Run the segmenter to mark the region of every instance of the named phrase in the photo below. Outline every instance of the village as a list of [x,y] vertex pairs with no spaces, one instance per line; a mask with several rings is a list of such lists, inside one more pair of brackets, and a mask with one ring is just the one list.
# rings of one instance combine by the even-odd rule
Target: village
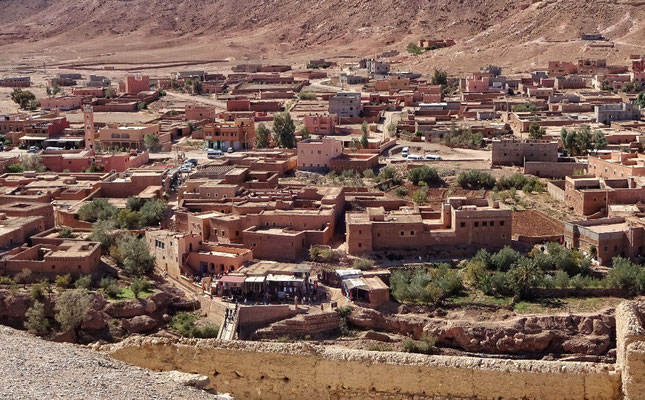
[[[114,342],[138,334],[287,342],[301,340],[374,351],[403,351],[432,354],[510,354],[516,357],[614,362],[616,355],[613,320],[597,313],[645,290],[645,155],[643,151],[645,95],[645,56],[633,55],[621,65],[608,65],[604,59],[557,60],[525,73],[508,73],[492,64],[460,77],[439,69],[428,75],[400,69],[398,51],[389,51],[369,59],[313,59],[301,64],[214,63],[211,70],[141,69],[108,65],[52,67],[0,78],[0,169],[0,280],[4,317],[12,325],[54,340],[83,343]],[[502,342],[487,321],[515,326],[522,315],[531,313],[534,324],[546,326],[549,314],[578,313],[588,324],[557,320],[549,337],[517,328]],[[423,52],[455,45],[451,39],[419,39],[407,52]],[[71,318],[55,298],[69,297],[83,309]]]

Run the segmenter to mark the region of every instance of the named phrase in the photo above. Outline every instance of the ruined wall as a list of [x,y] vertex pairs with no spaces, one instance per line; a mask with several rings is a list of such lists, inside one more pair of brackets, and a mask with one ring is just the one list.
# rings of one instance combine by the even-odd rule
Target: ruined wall
[[222,342],[215,340],[186,340],[131,338],[111,348],[111,353],[114,358],[136,365],[157,370],[177,370],[198,373],[211,377],[211,384],[219,391],[232,393],[236,398],[253,399],[412,399],[422,400],[443,397],[462,399],[513,399],[523,398],[552,400],[563,399],[620,399],[620,375],[613,372],[610,365],[571,362],[519,361],[393,353],[371,352],[325,348],[303,344],[290,344],[251,342]]

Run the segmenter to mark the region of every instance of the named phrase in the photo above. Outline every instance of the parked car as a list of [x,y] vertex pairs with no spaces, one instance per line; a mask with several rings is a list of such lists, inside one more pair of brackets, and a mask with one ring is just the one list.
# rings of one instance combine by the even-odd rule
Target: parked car
[[233,147],[229,147],[227,150],[227,153],[233,153],[234,151]]
[[223,152],[221,150],[209,149],[207,152],[207,157],[210,159],[219,157],[223,156]]
[[407,157],[407,160],[422,160],[423,158],[422,156],[413,154],[409,154]]
[[424,159],[427,160],[435,161],[442,160],[442,158],[441,157],[437,155],[428,154],[426,155],[425,155]]
[[407,158],[409,153],[409,146],[408,148],[407,146],[403,148],[401,153],[402,157]]
[[184,173],[188,173],[192,171],[193,167],[194,166],[190,163],[185,163],[187,164],[183,164],[179,169],[180,172]]
[[37,153],[39,151],[38,147],[34,146],[30,146],[28,149],[28,153]]

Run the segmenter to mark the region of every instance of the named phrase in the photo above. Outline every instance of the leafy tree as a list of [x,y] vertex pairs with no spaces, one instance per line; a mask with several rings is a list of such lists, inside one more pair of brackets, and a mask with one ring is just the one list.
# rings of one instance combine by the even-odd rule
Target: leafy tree
[[8,166],[7,167],[7,171],[10,173],[20,173],[24,172],[24,167],[23,165],[18,163],[19,164],[12,164]]
[[479,189],[491,189],[495,186],[496,182],[495,178],[491,174],[487,172],[476,170],[471,170],[469,171],[465,171],[460,173],[457,178],[457,182],[462,188],[478,190]]
[[450,129],[450,132],[444,136],[444,142],[447,146],[456,147],[481,148],[484,142],[483,137],[481,133],[473,133],[471,127],[457,127],[453,124]]
[[150,285],[148,281],[144,279],[139,278],[135,278],[131,281],[130,288],[133,293],[135,298],[139,298],[139,296],[141,293],[149,290]]
[[303,91],[298,94],[298,98],[301,100],[315,100],[317,97],[316,93],[304,91]]
[[71,275],[68,273],[69,274],[60,275],[56,276],[55,281],[56,286],[62,289],[66,289],[71,285],[72,279]]
[[447,73],[444,71],[439,69],[439,70],[435,69],[431,81],[432,85],[441,85],[442,87],[447,85],[448,84],[447,77]]
[[540,111],[540,108],[534,104],[529,102],[522,104],[517,104],[512,107],[512,111],[515,112],[535,112]]
[[600,89],[604,91],[614,91],[614,87],[611,84],[609,80],[606,79],[601,82],[601,85]]
[[167,208],[167,203],[160,199],[153,199],[145,202],[140,210],[141,218],[141,224],[144,226],[155,226],[160,223]]
[[141,101],[137,103],[137,110],[140,111],[144,110],[148,108],[148,104],[144,101]]
[[593,147],[597,154],[598,151],[603,149],[607,146],[608,142],[606,137],[603,132],[599,131],[601,130],[596,130],[593,135]]
[[295,134],[295,125],[291,116],[288,112],[284,112],[279,114],[274,115],[273,122],[273,128],[275,135],[274,139],[277,144],[281,147],[290,148],[294,148],[296,143]]
[[362,135],[361,136],[360,143],[361,141],[361,146],[363,149],[367,149],[369,145],[368,138],[368,126],[367,121],[364,120],[361,126]]
[[21,109],[29,109],[32,102],[36,100],[35,95],[31,91],[19,89],[20,88],[14,88],[10,96],[12,101],[19,105]]
[[639,93],[634,103],[642,108],[645,108],[645,92],[640,92],[642,93]]
[[392,123],[388,124],[386,128],[388,133],[390,137],[392,137],[396,135],[397,126],[395,123],[391,122]]
[[437,184],[442,182],[438,172],[435,168],[431,168],[427,166],[421,166],[423,167],[415,168],[411,169],[408,174],[408,177],[414,185],[419,185],[420,182],[424,182],[428,185]]
[[75,285],[76,288],[84,289],[88,289],[90,288],[92,283],[92,279],[91,275],[82,275],[76,280]]
[[71,290],[68,290],[60,294],[56,300],[55,309],[56,312],[55,317],[56,321],[60,324],[63,331],[79,328],[83,321],[83,319],[91,307],[92,299],[83,289],[75,289]]
[[398,184],[399,181],[400,183],[401,178],[398,172],[394,167],[390,166],[386,166],[380,170],[378,175],[377,178],[377,182],[382,182],[390,179],[394,181]]
[[529,258],[523,257],[516,262],[509,271],[507,275],[512,288],[516,295],[518,295],[522,298],[526,298],[528,291],[532,288],[538,287],[544,278],[542,272],[538,269],[533,260]]
[[79,209],[78,214],[79,219],[90,222],[109,220],[114,220],[118,213],[117,208],[110,204],[107,199],[99,198],[100,199],[95,199],[90,202],[85,204]]
[[197,95],[201,95],[203,92],[203,85],[201,81],[202,80],[194,80],[192,86],[192,90],[193,94]]
[[99,220],[93,224],[92,228],[92,232],[90,236],[90,240],[100,243],[103,249],[107,249],[114,243],[112,232],[115,228],[114,220]]
[[515,262],[520,259],[521,256],[520,253],[514,250],[510,246],[506,246],[498,252],[490,256],[490,268],[500,271],[508,271]]
[[202,338],[213,338],[217,336],[219,329],[217,325],[211,323],[197,324],[198,316],[194,314],[185,312],[181,312],[172,317],[169,327],[180,335],[186,337],[193,338],[191,337]]
[[138,197],[133,196],[129,196],[126,202],[126,208],[132,211],[139,211],[146,201]]
[[155,260],[150,254],[147,244],[144,239],[138,238],[133,235],[124,235],[117,240],[116,252],[110,252],[116,256],[118,264],[127,272],[130,274],[138,276],[150,273],[153,269],[155,264]]
[[48,333],[50,328],[50,323],[45,314],[45,308],[43,303],[39,301],[35,301],[31,307],[27,311],[25,315],[26,317],[25,328],[30,332],[34,334],[42,336]]
[[44,172],[46,169],[41,156],[37,154],[29,154],[27,155],[23,155],[20,159],[20,163],[25,171]]
[[160,139],[158,135],[152,134],[149,133],[144,136],[144,143],[146,147],[150,152],[155,153],[160,151],[161,149]]
[[537,123],[533,122],[529,127],[529,138],[533,140],[539,140],[546,134],[546,130],[545,128],[541,128]]
[[105,277],[100,280],[99,285],[102,291],[110,298],[116,298],[121,291],[121,289],[113,278]]
[[140,228],[141,222],[141,213],[137,211],[133,211],[127,208],[120,210],[117,216],[117,225],[122,228],[131,230]]
[[398,187],[395,191],[395,193],[397,196],[402,198],[408,195],[408,191],[406,187],[404,186],[400,186],[402,187]]
[[256,141],[255,146],[258,148],[268,148],[270,143],[270,131],[263,123],[259,123],[256,129]]
[[116,97],[116,90],[115,88],[110,86],[105,89],[105,92],[104,97],[108,99]]
[[51,93],[54,97],[55,96],[62,91],[61,90],[60,86],[57,82],[53,82],[52,85],[51,89]]
[[414,192],[413,195],[413,201],[417,204],[422,204],[427,202],[427,189],[423,188],[420,188]]
[[308,139],[312,136],[307,128],[308,127],[302,127],[299,132],[301,137],[303,140]]

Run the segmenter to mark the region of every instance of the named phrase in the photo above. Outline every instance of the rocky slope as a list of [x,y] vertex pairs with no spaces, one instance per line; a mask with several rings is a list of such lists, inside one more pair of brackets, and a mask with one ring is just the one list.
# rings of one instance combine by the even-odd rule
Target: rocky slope
[[219,397],[187,385],[204,385],[209,381],[207,377],[176,373],[157,373],[131,366],[100,353],[73,345],[48,342],[11,328],[0,326],[0,363],[3,367],[3,372],[0,376],[0,399],[50,399],[54,398],[71,399],[158,399],[213,400],[231,398],[226,396]]
[[[427,70],[439,65],[468,70],[490,61],[520,68],[529,68],[551,59],[593,56],[607,57],[611,60],[623,60],[630,54],[645,53],[645,8],[640,0],[603,1],[565,0],[520,0],[513,2],[498,0],[283,0],[247,0],[242,2],[227,0],[181,0],[170,2],[162,0],[86,0],[82,2],[70,0],[3,0],[0,9],[0,20],[16,22],[0,26],[0,49],[14,61],[31,62],[86,60],[91,59],[142,62],[169,59],[207,59],[231,57],[238,59],[275,59],[304,57],[316,55],[370,55],[387,48],[404,49],[407,43],[420,37],[449,37],[457,40],[458,45],[409,60],[404,66]],[[583,32],[601,32],[615,44],[614,48],[594,49],[578,39]]]

